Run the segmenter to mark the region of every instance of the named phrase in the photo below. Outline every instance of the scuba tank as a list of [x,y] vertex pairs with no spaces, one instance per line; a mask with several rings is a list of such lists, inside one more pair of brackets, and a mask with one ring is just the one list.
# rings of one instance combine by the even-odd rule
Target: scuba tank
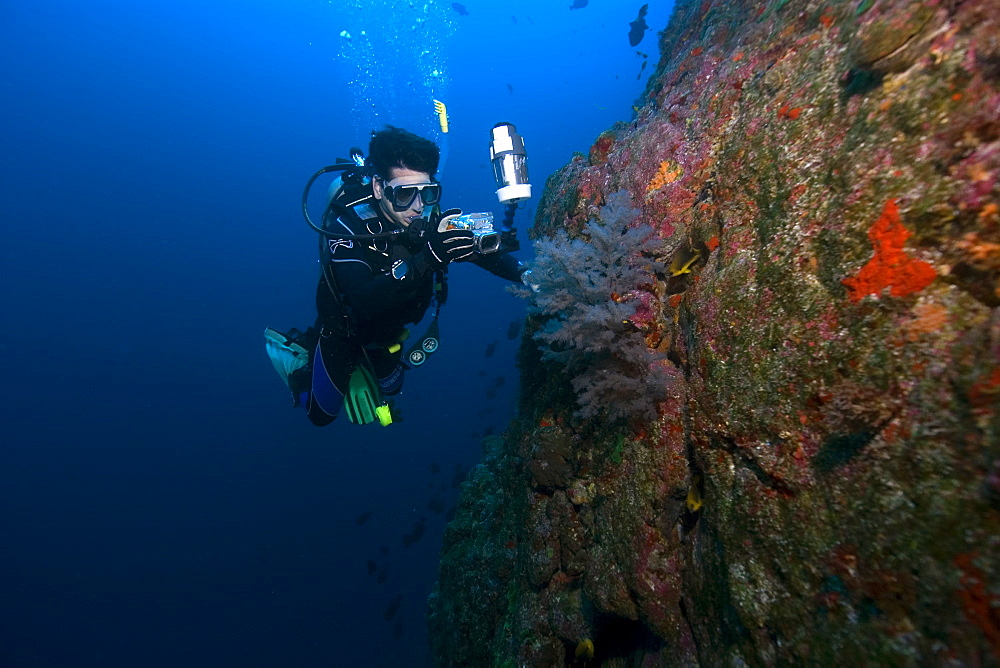
[[[337,164],[331,167],[337,167],[341,164],[345,165],[345,169],[341,173],[331,184],[327,193],[327,206],[341,194],[348,183],[352,184],[368,185],[371,181],[371,177],[365,170],[365,163],[362,150],[353,146],[350,150],[350,160],[338,159]],[[356,169],[351,168],[352,163]]]

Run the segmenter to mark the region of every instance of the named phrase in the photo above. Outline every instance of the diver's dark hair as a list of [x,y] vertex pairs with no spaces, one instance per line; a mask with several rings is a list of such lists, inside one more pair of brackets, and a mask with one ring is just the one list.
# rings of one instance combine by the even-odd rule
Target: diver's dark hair
[[410,132],[390,125],[383,130],[373,132],[367,159],[375,174],[384,180],[388,180],[390,169],[394,167],[402,167],[421,172],[425,172],[433,176],[437,170],[439,162],[439,149],[433,142]]

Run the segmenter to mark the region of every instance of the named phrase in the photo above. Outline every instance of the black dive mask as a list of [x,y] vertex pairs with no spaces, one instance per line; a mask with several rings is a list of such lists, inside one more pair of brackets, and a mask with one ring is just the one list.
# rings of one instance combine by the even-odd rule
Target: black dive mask
[[441,184],[434,182],[427,183],[393,186],[383,185],[384,195],[396,212],[401,212],[406,210],[411,206],[418,194],[425,206],[433,206],[439,202],[441,197]]

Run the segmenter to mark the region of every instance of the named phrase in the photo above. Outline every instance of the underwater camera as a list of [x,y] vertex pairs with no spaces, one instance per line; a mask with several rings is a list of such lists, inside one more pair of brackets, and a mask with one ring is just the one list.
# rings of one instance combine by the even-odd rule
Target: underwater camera
[[482,212],[461,215],[449,221],[448,229],[459,229],[468,230],[473,233],[475,252],[482,254],[491,254],[501,249],[501,235],[493,229],[493,212]]

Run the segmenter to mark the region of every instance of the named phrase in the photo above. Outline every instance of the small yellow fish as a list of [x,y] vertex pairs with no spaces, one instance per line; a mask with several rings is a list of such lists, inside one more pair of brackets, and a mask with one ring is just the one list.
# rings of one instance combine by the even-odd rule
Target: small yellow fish
[[701,481],[700,475],[694,475],[692,478],[691,485],[688,491],[686,502],[686,506],[690,512],[697,512],[702,506],[704,501],[699,488]]
[[595,654],[594,645],[591,639],[587,638],[578,643],[575,650],[575,657],[579,659],[593,659]]
[[690,273],[693,266],[701,257],[700,251],[696,249],[691,249],[685,246],[678,250],[671,261],[669,269],[671,276],[678,276],[686,273]]

